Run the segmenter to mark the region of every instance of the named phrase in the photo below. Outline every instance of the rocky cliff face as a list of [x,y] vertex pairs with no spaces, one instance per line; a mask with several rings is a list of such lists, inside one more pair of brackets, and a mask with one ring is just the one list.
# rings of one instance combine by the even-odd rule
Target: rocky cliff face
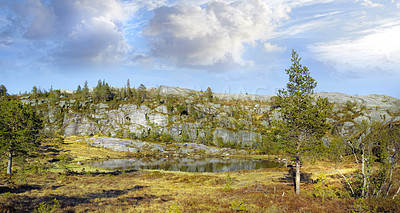
[[[106,136],[167,141],[192,142],[207,144],[213,144],[221,146],[258,147],[263,141],[263,133],[273,120],[279,119],[279,114],[273,103],[272,96],[268,96],[237,94],[215,94],[213,103],[199,99],[201,92],[180,88],[160,86],[158,90],[159,100],[149,100],[139,105],[124,101],[115,103],[93,103],[89,100],[80,101],[64,99],[51,104],[47,99],[35,100],[23,98],[24,103],[39,107],[47,122],[46,127],[47,131],[55,130],[67,136],[78,135],[90,135],[101,134]],[[382,95],[354,96],[337,93],[319,93],[315,96],[327,98],[334,106],[334,115],[330,122],[344,135],[364,120],[368,122],[377,121],[383,122],[392,120],[400,121],[400,100],[392,97]]]

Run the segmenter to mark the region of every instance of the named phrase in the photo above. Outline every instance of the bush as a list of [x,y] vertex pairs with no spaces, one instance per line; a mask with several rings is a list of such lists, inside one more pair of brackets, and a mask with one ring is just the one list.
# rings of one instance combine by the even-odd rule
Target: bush
[[54,211],[58,208],[60,207],[58,200],[55,197],[53,200],[53,205],[47,204],[43,202],[39,204],[40,206],[39,208],[35,210],[35,212],[40,213],[49,213]]

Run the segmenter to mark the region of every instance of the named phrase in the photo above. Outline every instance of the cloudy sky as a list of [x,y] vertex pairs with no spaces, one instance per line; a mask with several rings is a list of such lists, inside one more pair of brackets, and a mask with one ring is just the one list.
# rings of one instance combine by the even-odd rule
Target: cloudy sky
[[75,89],[87,80],[90,87],[94,87],[99,79],[104,80],[113,86],[124,87],[128,78],[135,88],[142,83],[148,87],[156,87],[161,85],[176,86],[204,91],[209,85],[215,92],[230,93],[275,94],[277,89],[285,87],[287,80],[285,69],[289,68],[292,48],[296,50],[302,58],[302,64],[308,67],[318,83],[317,92],[340,92],[352,95],[383,94],[400,98],[400,0],[121,0],[0,0],[0,84],[4,84],[10,93],[30,91],[34,85],[47,89]]

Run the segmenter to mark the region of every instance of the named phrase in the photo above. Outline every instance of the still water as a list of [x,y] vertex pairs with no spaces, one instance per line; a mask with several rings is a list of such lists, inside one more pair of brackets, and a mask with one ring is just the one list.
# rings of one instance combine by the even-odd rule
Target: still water
[[94,166],[103,168],[116,170],[117,169],[138,169],[136,170],[145,169],[164,170],[173,171],[196,172],[222,172],[242,170],[254,170],[262,168],[275,168],[282,165],[278,162],[262,160],[244,159],[218,158],[190,159],[192,158],[163,158],[159,159],[149,158],[134,158],[130,159],[116,159],[104,161],[99,161],[91,163]]

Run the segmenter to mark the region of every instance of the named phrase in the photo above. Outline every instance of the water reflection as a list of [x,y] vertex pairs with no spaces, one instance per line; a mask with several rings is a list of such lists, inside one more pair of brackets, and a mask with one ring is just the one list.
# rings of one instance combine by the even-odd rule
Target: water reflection
[[116,159],[104,161],[93,162],[92,165],[98,167],[109,169],[148,169],[163,170],[174,171],[197,172],[221,172],[243,170],[253,170],[263,168],[274,168],[280,166],[280,164],[276,162],[263,160],[239,159],[221,158],[209,158],[201,159],[181,158],[177,159],[167,158],[158,159],[150,158],[133,158],[131,159]]

